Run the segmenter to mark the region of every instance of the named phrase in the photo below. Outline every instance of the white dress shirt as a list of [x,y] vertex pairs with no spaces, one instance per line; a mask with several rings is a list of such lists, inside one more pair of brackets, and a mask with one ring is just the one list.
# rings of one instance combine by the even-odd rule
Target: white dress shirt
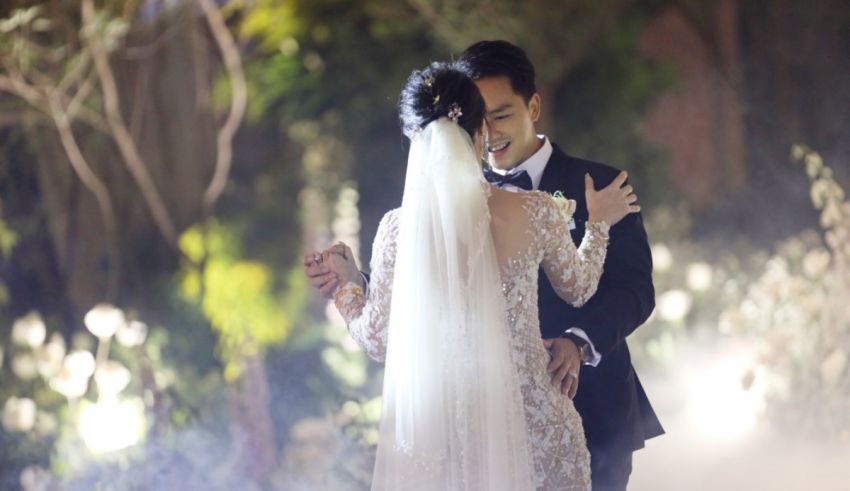
[[[541,147],[529,158],[512,169],[506,171],[492,167],[493,172],[502,175],[509,175],[525,171],[527,172],[532,182],[532,190],[538,190],[546,166],[553,152],[553,148],[551,143],[545,135],[537,135],[542,142]],[[586,364],[596,367],[601,360],[601,355],[595,348],[594,344],[583,329],[576,327],[567,328],[565,333],[571,333],[587,341],[590,349],[583,357],[582,361]],[[500,188],[514,192],[523,192],[523,189],[511,184],[506,184]]]

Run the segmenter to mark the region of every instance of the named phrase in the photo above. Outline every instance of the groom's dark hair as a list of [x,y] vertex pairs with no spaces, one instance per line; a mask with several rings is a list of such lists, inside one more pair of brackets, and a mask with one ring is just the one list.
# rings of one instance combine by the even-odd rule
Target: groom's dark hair
[[504,40],[484,40],[469,46],[455,62],[458,69],[474,80],[491,77],[504,76],[509,79],[514,92],[522,96],[527,103],[536,92],[534,67],[524,51],[519,47]]

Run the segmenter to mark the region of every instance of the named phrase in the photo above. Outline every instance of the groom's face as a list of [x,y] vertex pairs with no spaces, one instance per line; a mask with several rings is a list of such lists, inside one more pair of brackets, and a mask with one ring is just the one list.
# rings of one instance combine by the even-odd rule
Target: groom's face
[[542,145],[535,132],[535,123],[539,117],[540,109],[540,97],[535,93],[527,103],[521,94],[515,93],[508,77],[499,76],[479,79],[475,82],[484,100],[486,108],[485,125],[486,147],[486,155],[488,162],[492,167],[505,170],[512,169],[532,156]]

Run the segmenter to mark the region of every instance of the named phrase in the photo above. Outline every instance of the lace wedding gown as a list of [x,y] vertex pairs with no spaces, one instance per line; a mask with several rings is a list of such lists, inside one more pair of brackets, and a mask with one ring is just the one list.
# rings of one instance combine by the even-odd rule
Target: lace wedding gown
[[[552,385],[546,368],[550,358],[540,338],[537,297],[538,271],[541,266],[559,295],[577,307],[582,304],[595,292],[602,271],[608,239],[608,227],[603,223],[589,223],[581,246],[577,249],[569,236],[567,208],[546,193],[538,192],[507,195],[503,190],[488,190],[491,215],[491,230],[498,258],[502,282],[501,287],[507,306],[506,316],[511,334],[511,359],[507,360],[519,376],[534,481],[528,488],[546,490],[590,490],[590,463],[580,417],[570,400]],[[379,226],[372,251],[371,280],[366,293],[353,283],[344,284],[335,297],[336,305],[346,322],[352,336],[373,360],[384,361],[386,354],[394,269],[397,250],[396,238],[399,226],[399,210],[392,210],[384,216]],[[500,200],[493,200],[497,192]]]

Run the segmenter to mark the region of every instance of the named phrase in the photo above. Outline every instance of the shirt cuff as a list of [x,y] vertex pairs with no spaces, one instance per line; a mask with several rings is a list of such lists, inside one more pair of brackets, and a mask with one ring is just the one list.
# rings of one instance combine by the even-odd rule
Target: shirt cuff
[[586,364],[595,367],[598,365],[601,360],[602,356],[595,348],[593,343],[583,329],[574,327],[566,330],[565,333],[569,333],[579,337],[586,341],[589,349],[582,351],[582,361]]
[[361,271],[360,270],[360,274],[363,280],[364,288],[363,287],[364,293],[367,297],[368,296],[369,290],[369,284],[367,276]]

